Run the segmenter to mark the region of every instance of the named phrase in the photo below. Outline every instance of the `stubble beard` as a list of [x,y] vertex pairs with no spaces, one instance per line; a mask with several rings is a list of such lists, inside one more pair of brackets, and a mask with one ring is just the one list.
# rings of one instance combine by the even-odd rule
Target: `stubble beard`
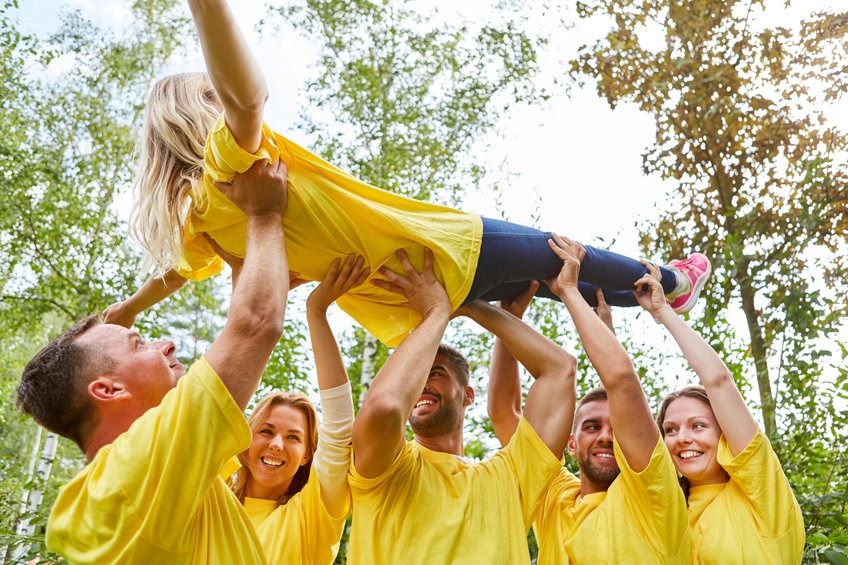
[[620,474],[620,469],[617,465],[613,468],[600,468],[591,463],[590,458],[588,454],[579,462],[580,471],[595,484],[604,485],[608,488]]
[[417,418],[414,414],[410,416],[409,422],[415,434],[419,436],[428,438],[441,437],[454,432],[462,427],[462,420],[461,399],[454,399],[454,401],[449,403],[445,403],[440,400],[440,406],[437,411],[429,415]]

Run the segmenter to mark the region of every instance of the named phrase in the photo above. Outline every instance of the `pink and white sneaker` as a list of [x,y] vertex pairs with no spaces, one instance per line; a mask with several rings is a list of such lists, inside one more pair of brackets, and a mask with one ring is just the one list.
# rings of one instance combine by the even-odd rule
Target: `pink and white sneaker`
[[700,253],[692,253],[684,260],[671,260],[667,267],[675,271],[678,276],[678,287],[667,296],[672,309],[677,313],[686,313],[694,307],[705,284],[711,272],[711,263],[705,255]]

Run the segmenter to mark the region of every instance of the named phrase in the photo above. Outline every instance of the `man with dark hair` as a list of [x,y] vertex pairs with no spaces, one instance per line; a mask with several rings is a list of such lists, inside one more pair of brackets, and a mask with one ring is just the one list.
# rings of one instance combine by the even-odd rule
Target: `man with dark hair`
[[[582,297],[577,286],[582,249],[580,245],[555,235],[551,246],[564,263],[559,276],[546,282],[552,291],[560,297],[571,315],[587,355],[599,375],[603,387],[590,390],[578,403],[568,444],[568,453],[577,460],[580,470],[579,479],[563,468],[551,481],[534,516],[534,528],[539,546],[539,564],[588,563],[689,563],[691,547],[686,508],[671,457],[662,440],[629,357],[609,327],[595,314]],[[515,362],[503,346],[496,343],[490,385],[490,414],[501,442],[509,441],[516,428],[515,406],[520,406],[520,386]],[[506,306],[520,317],[530,299],[525,296],[515,304]],[[567,411],[574,401],[572,397],[563,399]]]
[[286,203],[286,171],[282,162],[272,164],[262,161],[228,185],[216,185],[247,215],[248,233],[244,263],[232,296],[227,323],[206,354],[185,372],[170,341],[145,342],[139,334],[128,328],[103,322],[99,316],[88,317],[44,347],[26,366],[18,390],[18,405],[43,426],[77,442],[90,463],[60,491],[48,521],[46,540],[48,547],[75,563],[261,563],[266,561],[245,512],[219,475],[226,472],[233,456],[247,447],[252,439],[242,411],[256,389],[273,348],[281,336],[288,288],[288,273],[281,217]]
[[[373,283],[406,297],[410,306],[422,314],[422,322],[391,355],[375,379],[353,426],[353,461],[349,476],[353,500],[353,518],[347,562],[371,565],[445,563],[530,564],[526,537],[532,513],[547,482],[559,469],[572,414],[562,411],[562,397],[574,396],[575,359],[516,318],[483,302],[470,303],[459,311],[503,339],[517,357],[536,378],[514,441],[487,461],[475,465],[464,458],[463,429],[465,410],[474,401],[474,390],[468,383],[468,363],[457,350],[440,344],[450,313],[449,300],[433,274],[431,253],[425,249],[423,273],[415,270],[402,252],[398,252],[406,276],[383,269],[379,272],[386,278]],[[404,422],[409,419],[415,440],[405,441]]]

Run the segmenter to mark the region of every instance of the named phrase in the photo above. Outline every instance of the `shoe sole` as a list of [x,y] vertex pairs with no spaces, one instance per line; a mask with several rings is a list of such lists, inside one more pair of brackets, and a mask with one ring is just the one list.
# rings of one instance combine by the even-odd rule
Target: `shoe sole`
[[707,268],[703,276],[699,280],[692,291],[688,300],[681,306],[674,310],[677,314],[684,314],[689,312],[697,302],[704,287],[711,273],[711,263],[708,259]]

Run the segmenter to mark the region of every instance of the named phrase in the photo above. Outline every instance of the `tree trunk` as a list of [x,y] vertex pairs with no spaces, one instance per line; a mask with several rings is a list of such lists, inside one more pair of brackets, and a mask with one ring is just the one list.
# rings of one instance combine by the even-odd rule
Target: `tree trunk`
[[[32,490],[25,493],[25,512],[16,529],[17,536],[23,538],[34,535],[35,526],[30,519],[38,509],[42,500],[44,487],[51,473],[58,445],[58,436],[52,432],[48,432],[43,445],[35,479],[35,486]],[[16,547],[12,557],[13,562],[20,562],[27,553],[29,548],[24,542]],[[41,434],[39,430],[39,440]]]
[[362,389],[362,393],[359,398],[360,406],[361,407],[374,376],[375,370],[375,363],[377,351],[377,339],[372,335],[366,331],[365,336],[361,364],[360,382]]
[[742,307],[745,314],[750,337],[751,349],[756,371],[762,415],[766,434],[774,445],[778,439],[775,411],[775,403],[772,392],[767,361],[767,349],[763,335],[758,313],[755,306],[755,294],[748,271],[748,260],[743,260],[743,267],[740,271],[738,281],[742,298]]

